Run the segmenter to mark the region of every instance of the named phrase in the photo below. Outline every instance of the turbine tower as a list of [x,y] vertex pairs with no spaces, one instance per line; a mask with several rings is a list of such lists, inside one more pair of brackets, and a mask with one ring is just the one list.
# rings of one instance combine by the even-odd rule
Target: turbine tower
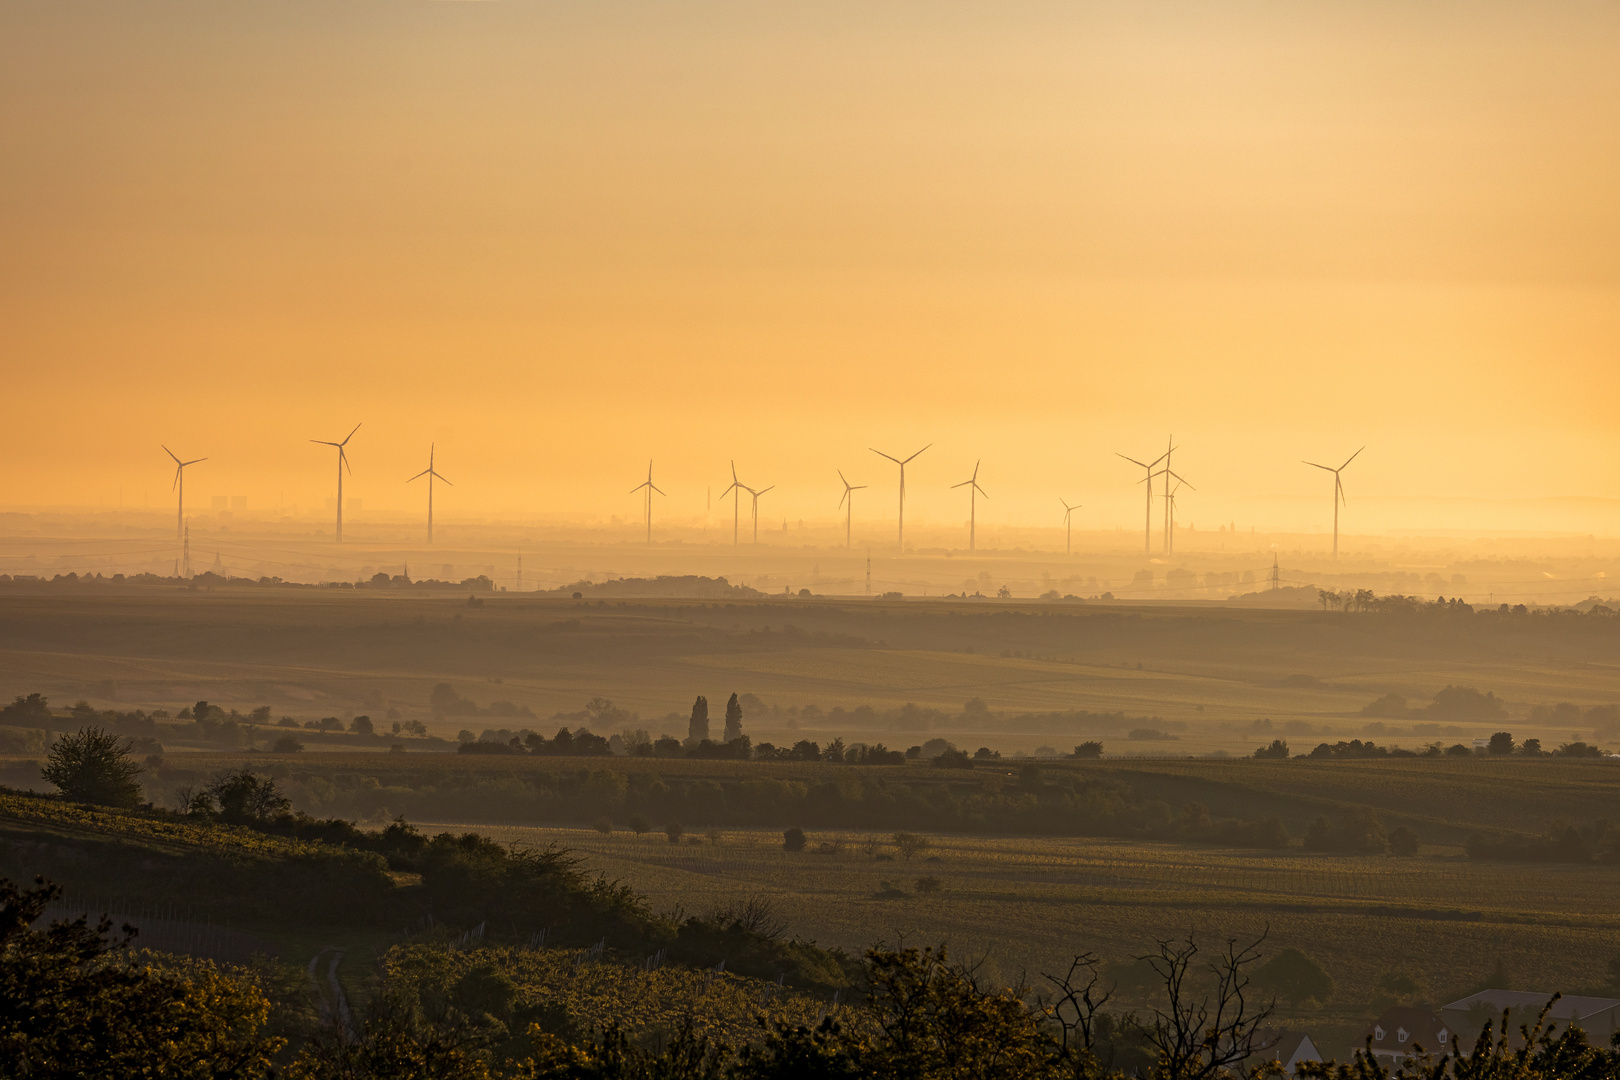
[[1168,536],[1172,542],[1171,546],[1167,547],[1167,552],[1172,551],[1175,521],[1175,509],[1176,495],[1182,486],[1193,487],[1176,474],[1177,483],[1175,488],[1168,490],[1165,496],[1169,522],[1169,529]]
[[320,440],[309,440],[314,443],[331,446],[337,448],[337,489],[335,543],[342,543],[343,507],[343,476],[345,467],[352,473],[352,468],[348,463],[345,449],[346,445],[361,425],[357,423],[356,427],[340,442]]
[[976,549],[976,494],[986,494],[977,482],[977,478],[980,462],[976,459],[975,468],[969,479],[952,486],[952,490],[965,486],[970,487],[970,553]]
[[647,479],[643,483],[630,490],[632,494],[638,491],[645,491],[645,505],[644,509],[646,525],[646,542],[650,547],[651,541],[651,520],[652,498],[654,492],[660,495],[667,495],[652,482],[652,462],[650,458]]
[[722,500],[728,494],[732,494],[734,498],[734,547],[738,545],[739,539],[740,501],[741,493],[747,488],[738,481],[734,461],[731,461],[731,469],[733,477],[732,483],[722,492]]
[[1081,508],[1082,504],[1068,505],[1066,501],[1060,498],[1060,503],[1065,509],[1064,521],[1066,532],[1066,555],[1072,554],[1072,533],[1071,516],[1073,510]]
[[769,491],[774,489],[774,484],[764,489],[757,491],[747,487],[752,499],[753,542],[756,546],[758,542],[758,499]]
[[177,521],[177,541],[182,540],[184,535],[183,492],[183,471],[185,467],[207,460],[207,458],[194,459],[190,461],[182,461],[165,446],[162,447],[175,462],[177,467],[172,489],[178,491]]
[[1151,554],[1151,507],[1153,495],[1152,482],[1159,474],[1153,471],[1163,462],[1169,454],[1162,455],[1151,463],[1145,463],[1123,454],[1115,454],[1129,462],[1145,469],[1144,481],[1146,488],[1146,510],[1144,544],[1144,554]]
[[852,491],[865,489],[868,485],[851,485],[839,469],[839,475],[844,487],[844,492],[840,500],[839,508],[844,508],[847,501],[846,516],[846,548],[851,547],[852,511],[853,504]]
[[1340,473],[1365,449],[1365,445],[1354,453],[1339,468],[1334,468],[1307,461],[1301,462],[1333,473],[1335,478],[1334,489],[1334,514],[1333,555],[1336,560],[1338,552],[1338,543],[1339,509],[1341,503],[1348,503],[1345,498]]
[[424,471],[409,479],[407,483],[411,482],[424,476],[428,477],[428,516],[427,541],[430,546],[433,542],[433,483],[436,479],[451,485],[451,482],[435,471],[434,464],[434,445],[430,443],[430,458],[428,467]]
[[870,447],[871,451],[896,463],[900,468],[899,489],[899,508],[898,539],[900,550],[903,555],[903,519],[905,488],[905,466],[932,445],[929,444],[904,460],[899,459]]

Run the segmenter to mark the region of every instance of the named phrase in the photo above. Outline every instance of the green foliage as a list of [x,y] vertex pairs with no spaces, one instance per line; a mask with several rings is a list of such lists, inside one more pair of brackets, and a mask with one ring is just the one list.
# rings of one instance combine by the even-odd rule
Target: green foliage
[[60,790],[63,796],[71,801],[117,807],[132,807],[141,803],[141,787],[136,779],[142,771],[132,758],[129,744],[95,726],[81,728],[76,735],[64,734],[52,746],[41,776]]
[[117,1080],[142,1075],[182,1078],[266,1077],[280,1041],[258,1034],[269,1015],[269,1002],[253,983],[197,961],[170,967],[160,958],[112,951],[134,935],[126,926],[122,940],[111,937],[112,925],[104,918],[93,927],[83,918],[54,922],[44,931],[31,928],[59,890],[41,880],[35,889],[19,890],[9,879],[0,882],[0,1075]]

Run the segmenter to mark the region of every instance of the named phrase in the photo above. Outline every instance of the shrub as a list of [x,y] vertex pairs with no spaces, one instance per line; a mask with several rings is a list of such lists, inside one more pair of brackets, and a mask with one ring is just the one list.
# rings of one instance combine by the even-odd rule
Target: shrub
[[802,851],[806,844],[806,836],[802,829],[797,827],[792,827],[784,831],[784,848],[789,851]]
[[670,844],[679,844],[684,833],[684,827],[678,822],[668,822],[664,830]]
[[1420,843],[1419,838],[1415,831],[1406,826],[1399,826],[1390,831],[1388,838],[1390,851],[1395,855],[1407,857],[1414,856],[1418,853]]
[[1103,743],[1099,741],[1087,741],[1076,746],[1073,755],[1076,759],[1094,759],[1101,758],[1104,750]]

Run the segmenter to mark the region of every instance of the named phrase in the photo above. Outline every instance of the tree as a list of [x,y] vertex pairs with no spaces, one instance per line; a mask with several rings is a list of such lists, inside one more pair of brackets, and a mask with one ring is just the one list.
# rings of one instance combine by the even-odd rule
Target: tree
[[1263,747],[1256,750],[1253,757],[1257,759],[1272,759],[1287,760],[1290,755],[1288,744],[1282,739],[1274,739],[1269,747]]
[[58,787],[64,797],[72,801],[127,808],[141,803],[141,788],[136,778],[142,771],[131,756],[131,745],[95,726],[81,728],[77,735],[63,735],[50,749],[47,762],[41,773],[43,778]]
[[650,830],[651,824],[646,817],[640,814],[634,814],[628,819],[627,824],[633,833],[639,837]]
[[1487,752],[1492,755],[1507,755],[1513,753],[1515,746],[1514,738],[1510,732],[1503,731],[1495,733],[1490,737],[1487,748]]
[[906,860],[910,861],[913,857],[931,846],[929,840],[925,837],[905,832],[895,833],[892,841]]
[[220,817],[227,822],[240,824],[267,820],[288,812],[291,806],[290,801],[279,789],[272,778],[259,776],[247,768],[220,777],[198,794],[202,802],[193,801],[193,805],[199,809],[216,807]]
[[350,724],[350,731],[355,734],[368,737],[374,735],[374,725],[369,715],[360,715],[353,718]]
[[294,735],[286,734],[277,739],[272,748],[274,753],[295,753],[303,751],[304,746]]
[[[1262,1031],[1272,1009],[1254,1006],[1247,992],[1251,979],[1248,969],[1259,960],[1263,937],[1242,947],[1232,938],[1206,967],[1213,980],[1189,978],[1199,949],[1191,935],[1181,941],[1159,941],[1156,952],[1137,958],[1151,967],[1164,989],[1165,1005],[1155,1008],[1145,1027],[1146,1038],[1160,1058],[1153,1075],[1180,1080],[1213,1080],[1267,1048]],[[1205,997],[1192,987],[1194,982],[1210,984]]]
[[724,741],[730,742],[742,736],[742,726],[743,714],[737,693],[733,693],[727,703],[725,717]]
[[710,737],[710,731],[708,709],[708,704],[705,696],[698,695],[693,705],[689,722],[689,733],[685,745],[689,747],[695,747]]
[[613,821],[608,817],[604,816],[597,819],[593,826],[597,832],[605,836],[611,835],[613,831]]
[[784,831],[784,848],[789,851],[802,851],[806,844],[806,837],[804,831],[798,827],[791,827]]
[[677,822],[667,822],[664,830],[670,844],[679,844],[681,839],[684,834],[684,826]]
[[1078,759],[1097,759],[1103,756],[1103,743],[1099,741],[1088,741],[1075,746],[1074,757]]
[[1399,826],[1389,832],[1389,842],[1390,850],[1394,855],[1407,857],[1414,856],[1418,853],[1420,842],[1419,838],[1415,831],[1406,826]]
[[1296,1006],[1309,1000],[1324,1003],[1331,999],[1334,991],[1333,981],[1321,966],[1297,948],[1284,948],[1254,971],[1253,984],[1256,989],[1274,994]]

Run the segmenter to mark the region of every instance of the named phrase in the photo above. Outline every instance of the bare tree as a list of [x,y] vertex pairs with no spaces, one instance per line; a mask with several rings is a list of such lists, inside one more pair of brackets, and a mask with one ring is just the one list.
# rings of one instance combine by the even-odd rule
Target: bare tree
[[1088,952],[1074,957],[1067,973],[1062,976],[1042,975],[1053,987],[1053,997],[1039,1001],[1043,1012],[1058,1027],[1063,1055],[1070,1060],[1092,1054],[1097,1030],[1097,1019],[1113,994],[1113,987],[1102,989],[1101,961],[1095,954]]
[[931,843],[926,837],[904,832],[894,834],[893,842],[904,858],[909,861],[917,854],[929,848]]
[[1216,981],[1207,995],[1188,985],[1200,950],[1191,934],[1179,941],[1159,940],[1156,952],[1135,958],[1149,963],[1164,984],[1165,1000],[1145,1026],[1146,1038],[1159,1054],[1158,1075],[1168,1080],[1209,1080],[1232,1071],[1242,1072],[1242,1063],[1271,1047],[1260,1030],[1273,1013],[1274,1003],[1257,1004],[1249,999],[1248,988],[1251,981],[1246,969],[1259,960],[1266,934],[1243,946],[1231,938],[1206,966]]
[[725,905],[715,907],[707,917],[708,921],[727,927],[734,926],[744,931],[774,940],[779,938],[786,932],[787,922],[778,904],[773,898],[762,892],[754,892],[730,899]]

